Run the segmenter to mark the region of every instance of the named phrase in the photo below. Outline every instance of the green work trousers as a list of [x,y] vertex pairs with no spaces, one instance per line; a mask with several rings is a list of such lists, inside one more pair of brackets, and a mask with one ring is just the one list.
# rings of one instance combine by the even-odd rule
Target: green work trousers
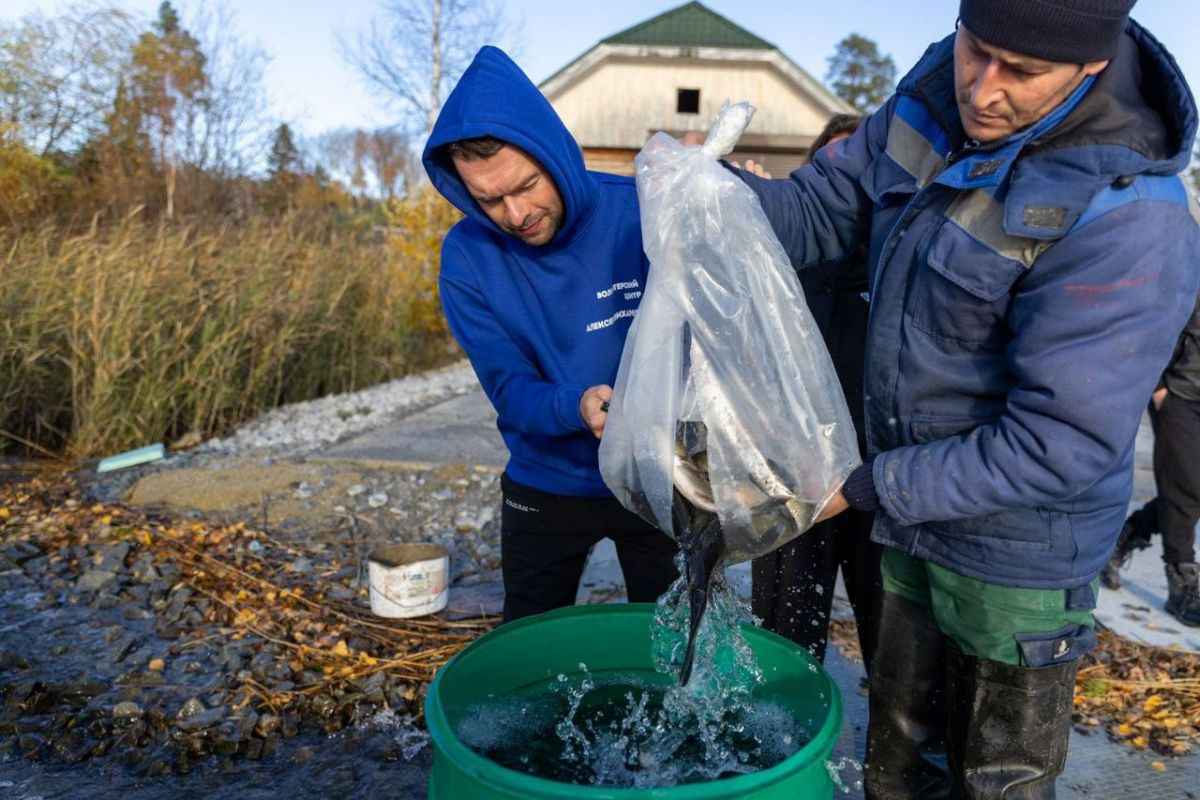
[[1012,665],[1028,667],[1042,667],[1075,660],[1095,644],[1093,610],[1099,583],[1098,579],[1077,589],[1031,589],[998,585],[967,577],[892,548],[885,548],[881,568],[884,591],[894,593],[931,610],[938,627],[964,654]]

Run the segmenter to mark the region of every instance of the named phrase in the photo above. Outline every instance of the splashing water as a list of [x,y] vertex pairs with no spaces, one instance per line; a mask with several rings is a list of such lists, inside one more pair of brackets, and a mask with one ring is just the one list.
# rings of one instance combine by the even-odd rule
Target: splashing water
[[505,766],[552,780],[597,786],[643,788],[680,785],[757,771],[775,765],[798,751],[811,738],[804,725],[782,706],[753,696],[764,677],[738,624],[749,612],[719,573],[698,636],[693,675],[686,688],[677,684],[686,646],[689,612],[684,581],[677,581],[658,602],[651,639],[654,673],[633,671],[592,674],[583,663],[574,675],[560,674],[547,683],[479,705],[456,727],[459,738],[472,749]]
[[861,792],[863,788],[862,775],[864,766],[859,762],[849,757],[841,757],[836,764],[831,761],[825,761],[825,767],[836,789],[843,794],[848,794],[852,791]]

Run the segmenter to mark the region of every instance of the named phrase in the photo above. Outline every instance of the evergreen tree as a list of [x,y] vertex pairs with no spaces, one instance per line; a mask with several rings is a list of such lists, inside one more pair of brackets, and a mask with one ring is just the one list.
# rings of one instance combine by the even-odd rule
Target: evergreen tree
[[829,69],[826,76],[826,81],[836,94],[863,113],[869,113],[877,109],[893,93],[896,69],[892,58],[888,55],[881,55],[875,42],[857,34],[851,34],[839,43],[833,56],[829,58]]
[[295,143],[290,127],[287,123],[281,123],[276,130],[272,138],[271,149],[267,159],[269,176],[273,179],[289,174],[298,174],[301,170],[301,158],[299,150]]
[[281,123],[272,136],[271,147],[267,159],[269,177],[266,186],[266,206],[274,210],[291,210],[294,206],[294,199],[300,185],[302,169],[302,159],[289,125]]

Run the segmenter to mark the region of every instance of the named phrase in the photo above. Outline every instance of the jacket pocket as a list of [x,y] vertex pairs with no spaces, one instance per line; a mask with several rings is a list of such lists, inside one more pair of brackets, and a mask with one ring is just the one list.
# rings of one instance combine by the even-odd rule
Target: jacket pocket
[[924,528],[935,536],[976,542],[983,547],[997,546],[1026,550],[1046,551],[1051,550],[1056,531],[1061,536],[1070,532],[1063,529],[1067,523],[1064,514],[1043,508],[1025,508],[952,520],[925,523]]
[[1071,624],[1053,631],[1030,633],[1018,633],[1014,635],[1024,666],[1032,668],[1046,667],[1077,660],[1096,645],[1097,639],[1094,629],[1088,626]]
[[945,221],[934,235],[923,261],[918,264],[912,287],[912,325],[927,334],[971,349],[1002,350],[1010,338],[1006,318],[1013,285],[1025,272],[1024,263],[996,253],[953,222]]
[[918,445],[941,439],[964,434],[983,424],[987,424],[990,420],[966,416],[935,415],[915,413],[908,417],[909,440],[913,444]]

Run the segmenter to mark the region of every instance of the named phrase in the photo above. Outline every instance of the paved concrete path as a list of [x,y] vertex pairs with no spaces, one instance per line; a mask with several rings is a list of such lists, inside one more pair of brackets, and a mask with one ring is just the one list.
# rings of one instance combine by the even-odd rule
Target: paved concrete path
[[502,469],[509,456],[496,427],[496,413],[480,388],[469,394],[456,397],[398,420],[376,430],[336,444],[320,455],[324,458],[373,462],[465,463]]

